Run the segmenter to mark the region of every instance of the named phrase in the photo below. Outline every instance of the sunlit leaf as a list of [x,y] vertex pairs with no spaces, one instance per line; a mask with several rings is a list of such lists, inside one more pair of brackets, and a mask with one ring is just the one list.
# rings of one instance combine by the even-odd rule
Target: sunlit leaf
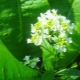
[[15,58],[14,57],[11,53],[6,47],[0,39],[0,80],[39,80],[39,78],[38,78],[40,74],[39,72],[26,66],[24,66],[24,64],[20,62]]
[[[38,53],[36,53],[36,50],[41,50],[39,49],[34,47],[34,48],[33,50],[33,46],[27,45],[26,39],[29,37],[30,37],[30,24],[35,22],[37,20],[37,16],[39,16],[41,12],[42,12],[46,11],[49,7],[48,1],[46,0],[7,0],[9,1],[4,0],[0,0],[0,38],[3,40],[5,44],[17,59],[21,61],[27,53],[28,55],[31,54],[34,56],[33,53],[35,53],[36,55],[36,56],[40,54],[37,54],[41,52],[38,51]],[[31,47],[32,49],[29,52],[29,50]]]

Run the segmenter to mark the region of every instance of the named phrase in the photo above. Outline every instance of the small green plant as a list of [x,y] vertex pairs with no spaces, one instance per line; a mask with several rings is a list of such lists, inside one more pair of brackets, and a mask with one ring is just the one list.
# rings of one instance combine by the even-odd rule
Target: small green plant
[[[31,38],[29,38],[27,39],[27,43],[33,43],[37,46],[41,46],[39,47],[41,48],[43,53],[42,54],[42,68],[40,68],[40,72],[43,67],[44,69],[42,77],[42,80],[73,80],[77,79],[80,75],[80,71],[77,70],[71,67],[69,68],[66,67],[71,63],[72,59],[73,61],[73,57],[69,60],[67,60],[67,56],[71,55],[73,50],[74,49],[70,46],[74,44],[74,42],[72,36],[74,35],[75,29],[75,24],[73,23],[64,16],[58,14],[57,11],[58,10],[53,9],[51,10],[47,10],[47,12],[43,13],[42,12],[38,18],[37,17],[38,21],[34,24],[31,24]],[[25,56],[24,60],[26,60],[24,64],[29,66],[33,68],[37,67],[36,66],[36,63],[41,60],[38,59],[40,58],[36,58],[29,60],[30,56]]]

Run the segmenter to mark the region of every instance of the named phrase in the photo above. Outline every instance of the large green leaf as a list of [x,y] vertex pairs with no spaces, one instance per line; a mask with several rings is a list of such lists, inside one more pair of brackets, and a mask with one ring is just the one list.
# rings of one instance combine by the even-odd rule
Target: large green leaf
[[[30,55],[30,52],[34,57],[35,55],[31,53],[33,53],[39,49],[35,47],[31,49],[32,45],[30,45],[29,48],[26,42],[27,37],[31,36],[30,35],[30,24],[36,21],[36,17],[40,14],[41,11],[44,11],[48,9],[49,7],[48,1],[46,0],[7,0],[9,1],[4,0],[0,0],[0,40],[1,38],[0,42],[0,64],[1,62],[0,67],[0,80],[27,80],[25,79],[29,80],[36,79],[38,80],[38,78],[33,78],[36,77],[38,74],[38,72],[34,70],[24,66],[18,61],[17,62],[16,58],[21,61],[23,60],[24,56],[28,54]],[[5,44],[5,46],[1,41],[1,39]],[[40,54],[35,53],[37,54],[36,56]],[[41,53],[39,51],[37,52]],[[14,58],[13,56],[14,54]],[[29,50],[30,49],[32,50]]]
[[[4,0],[0,0],[0,37],[4,42],[5,44],[8,48],[13,54],[17,59],[22,60],[26,54],[33,54],[31,55],[36,56],[32,53],[35,53],[37,57],[40,54],[37,54],[41,52],[38,51],[39,50],[41,49],[37,48],[34,46],[34,49],[32,45],[27,45],[26,40],[30,35],[30,24],[35,22],[37,20],[36,17],[40,15],[40,12],[42,12],[46,11],[49,7],[48,1],[46,0],[7,0],[9,1]],[[37,53],[35,52],[37,51],[39,52]],[[29,50],[30,49],[32,50]]]
[[15,58],[13,56],[3,43],[0,39],[0,80],[35,80],[33,79],[38,80],[38,76],[41,74],[39,72],[26,66],[25,66]]

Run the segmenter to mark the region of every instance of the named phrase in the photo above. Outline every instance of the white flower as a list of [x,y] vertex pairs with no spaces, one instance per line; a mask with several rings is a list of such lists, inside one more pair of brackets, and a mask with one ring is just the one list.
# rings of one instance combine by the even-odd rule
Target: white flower
[[48,11],[43,14],[50,15],[51,13],[51,11],[50,10],[46,10]]
[[39,45],[41,45],[42,41],[42,36],[38,36],[34,41],[34,44],[38,46]]
[[49,33],[48,29],[43,29],[43,32],[41,33],[45,34],[49,34]]
[[61,32],[59,36],[63,38],[66,37],[66,36],[65,32]]
[[36,31],[36,30],[33,24],[31,24],[31,33],[35,33]]
[[59,45],[55,44],[54,43],[54,47],[57,51],[59,49]]
[[54,42],[57,38],[58,37],[54,35],[52,38],[53,41],[54,39]]
[[56,33],[56,31],[61,32],[63,31],[63,28],[60,24],[59,26],[58,20],[56,24],[55,22],[55,24],[52,28],[54,32],[55,31]]
[[37,17],[37,18],[40,23],[41,21],[42,26],[41,26],[42,28],[44,24],[45,26],[46,22],[46,16],[43,14],[41,12],[39,17]]
[[74,29],[75,28],[75,24],[73,23],[72,22],[71,28]]
[[48,19],[52,19],[53,16],[50,10],[46,10],[48,11],[45,13],[44,13],[46,18]]
[[48,38],[48,35],[47,34],[43,34],[42,37],[43,38]]
[[30,60],[26,60],[24,63],[24,65],[28,65],[30,62]]
[[57,14],[57,10],[53,9],[54,10],[50,10],[52,11],[54,15]]
[[33,62],[28,65],[32,68],[35,68],[36,64],[37,63]]
[[44,21],[46,21],[46,17],[41,13],[40,15],[42,15],[36,19],[38,19],[38,21],[42,22],[42,26],[43,25],[47,22]]
[[72,43],[72,38],[67,38],[67,42],[70,43]]
[[35,68],[35,67],[38,61],[39,63],[40,59],[37,57],[38,58],[34,58],[30,60],[30,62],[29,66],[33,68]]
[[33,58],[33,59],[35,62],[39,62],[40,60],[38,57],[37,58]]
[[54,44],[54,49],[56,49],[59,53],[66,52],[66,46],[64,45],[60,46],[62,45]]
[[66,17],[61,15],[58,16],[60,20],[65,22],[66,21]]
[[31,43],[31,39],[29,37],[27,40],[27,43]]
[[63,52],[66,52],[66,48],[64,46],[62,49]]
[[30,56],[25,56],[23,60],[25,60],[24,65],[26,65],[30,63]]
[[70,34],[73,34],[73,30],[75,27],[74,23],[72,23],[72,25],[68,27],[68,30]]
[[54,13],[57,13],[57,10],[54,9],[50,10]]
[[68,24],[70,23],[70,20],[68,20],[64,21]]
[[57,26],[53,26],[53,31],[55,31],[55,32],[59,30],[59,25],[55,25]]
[[38,20],[41,22],[45,21],[46,19],[45,15],[41,13],[40,12],[40,17],[38,17]]
[[24,56],[26,57],[22,60],[29,60],[30,58],[30,56]]

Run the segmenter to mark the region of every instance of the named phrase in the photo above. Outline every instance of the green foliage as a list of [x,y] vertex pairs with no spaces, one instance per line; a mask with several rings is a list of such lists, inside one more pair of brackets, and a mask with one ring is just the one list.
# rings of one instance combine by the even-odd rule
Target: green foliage
[[80,80],[78,79],[80,76],[80,70],[69,68],[70,69],[65,69],[61,70],[56,73],[57,74],[61,76],[61,78],[60,76],[61,80]]
[[[77,23],[76,28],[78,27],[78,29],[76,29],[76,30],[72,37],[73,37],[73,44],[69,45],[68,46],[68,52],[64,53],[65,54],[60,54],[60,56],[57,62],[56,67],[57,69],[65,67],[71,63],[78,55],[79,53],[79,48],[80,50],[79,45],[80,45],[79,41],[80,43],[79,39],[80,41],[80,36],[79,38],[80,34],[79,28],[80,18],[79,14],[80,10],[79,8],[80,4],[79,6],[80,1],[78,0],[60,0],[62,1],[56,0],[57,1],[53,0],[49,0],[49,2],[51,6],[51,8],[58,9],[59,13],[60,14],[64,15],[73,22]],[[45,57],[47,55],[45,51]],[[47,43],[45,46],[46,48]],[[49,50],[51,49],[49,48],[48,48]]]
[[42,56],[43,60],[43,65],[45,69],[45,70],[50,71],[52,70],[53,72],[54,66],[53,68],[54,62],[54,53],[53,46],[48,43],[47,40],[44,39],[42,43],[41,48],[43,52]]
[[57,69],[67,67],[68,65],[74,61],[79,54],[78,50],[77,52],[78,48],[76,51],[76,49],[74,49],[78,47],[72,47],[73,46],[75,45],[72,45],[71,47],[69,46],[68,45],[69,50],[67,52],[60,54],[60,56],[57,62],[56,68],[59,68]]
[[[41,11],[44,11],[48,9],[49,7],[48,1],[46,0],[34,0],[36,1],[32,0],[28,1],[24,0],[10,0],[6,1],[4,0],[0,0],[0,40],[1,38],[0,43],[0,56],[1,54],[0,63],[1,63],[0,66],[0,80],[5,80],[3,79],[10,80],[14,80],[12,79],[19,80],[27,80],[25,79],[30,80],[38,79],[37,80],[39,79],[37,78],[33,78],[36,77],[38,74],[38,72],[34,70],[27,67],[23,66],[23,64],[21,64],[18,60],[22,61],[24,56],[27,54],[29,54],[33,52],[33,53],[38,49],[39,51],[39,49],[35,47],[31,52],[28,49],[26,42],[26,40],[30,33],[29,34],[30,28],[31,27],[29,27],[31,23],[35,21],[37,16],[39,15]],[[3,41],[5,44],[5,45],[1,42]],[[29,48],[33,47],[34,46],[30,46]],[[37,55],[39,55],[38,53]]]
[[79,15],[80,11],[80,8],[79,10],[80,5],[80,1],[78,0],[59,0],[61,1],[57,0],[56,1],[54,0],[49,0],[49,1],[51,8],[58,9],[59,10],[59,14],[65,15],[65,16],[71,20],[73,21],[71,22],[76,22],[74,23],[79,22],[80,22],[80,15],[79,17],[80,13]]
[[80,70],[69,68],[71,69],[65,69],[61,70],[58,72],[57,73],[57,74],[62,75],[75,76],[80,76]]
[[[41,56],[41,51],[39,47],[36,47],[32,44],[28,45],[27,43],[26,45],[26,40],[29,36],[30,38],[30,25],[31,23],[35,23],[37,21],[36,17],[39,16],[40,13],[44,12],[48,9],[58,9],[58,13],[65,16],[69,19],[76,24],[76,30],[75,28],[74,33],[72,36],[73,40],[73,44],[69,45],[68,46],[68,52],[60,54],[58,60],[56,57],[59,55],[56,55],[56,51],[54,50],[52,45],[50,44],[45,40],[44,39],[41,47],[42,51],[42,56],[43,60],[42,67],[46,70],[42,76],[42,80],[58,80],[55,76],[57,75],[64,76],[60,79],[63,80],[73,80],[75,79],[71,79],[70,76],[80,76],[80,71],[79,71],[75,69],[66,69],[62,71],[56,72],[64,68],[74,61],[74,60],[78,55],[80,52],[80,8],[79,10],[80,4],[80,0],[43,0],[6,0],[0,0],[0,80],[36,80],[40,80],[39,76],[40,74],[39,72],[35,70],[23,65],[20,61],[22,61],[23,57],[26,55],[32,55],[32,57],[37,56]],[[65,76],[69,76],[69,79],[65,78]]]
[[26,66],[25,66],[15,58],[14,57],[11,53],[6,47],[0,39],[0,80],[27,80],[25,79],[30,80],[35,80],[33,79],[38,80],[38,76],[41,74],[39,72],[30,68]]
[[[1,40],[0,41],[0,56],[1,54],[0,63],[1,63],[0,66],[0,80],[5,80],[3,79],[10,80],[14,80],[12,79],[19,80],[32,80],[36,79],[38,80],[38,78],[35,78],[33,77],[38,75],[38,72],[34,70],[27,67],[23,66],[23,64],[21,64],[18,60],[22,61],[23,57],[27,54],[29,54],[29,52],[27,48],[26,39],[29,35],[29,31],[31,22],[34,22],[36,20],[36,16],[42,11],[44,11],[49,8],[49,6],[47,0],[34,0],[36,1],[32,0],[28,1],[24,0],[10,0],[6,1],[4,0],[0,0],[0,38],[1,39],[2,39],[2,40],[1,42]],[[32,49],[33,54],[35,50],[36,49]],[[17,59],[16,59],[12,56],[14,55]],[[3,40],[4,43],[5,43],[5,46],[2,42]],[[30,47],[32,47],[31,45]]]
[[[49,5],[47,0],[26,0],[28,1],[24,0],[8,0],[8,2],[3,0],[1,0],[0,3],[0,37],[4,42],[5,44],[12,53],[18,60],[22,61],[23,57],[27,54],[30,54],[34,56],[35,55],[31,53],[35,53],[36,49],[37,50],[37,51],[41,49],[37,48],[34,45],[34,49],[31,47],[33,47],[31,44],[31,46],[26,44],[26,40],[28,36],[29,38],[30,34],[30,24],[35,22],[36,21],[36,17],[41,13],[39,12],[43,12],[47,10],[48,8],[49,10]],[[36,56],[38,56],[40,52],[38,52],[38,55],[36,52]],[[32,50],[31,51],[27,50],[29,49],[32,48]],[[9,31],[10,29],[10,33]]]
[[44,74],[42,76],[41,80],[53,80],[54,78],[54,72],[52,71],[48,71],[44,72]]

